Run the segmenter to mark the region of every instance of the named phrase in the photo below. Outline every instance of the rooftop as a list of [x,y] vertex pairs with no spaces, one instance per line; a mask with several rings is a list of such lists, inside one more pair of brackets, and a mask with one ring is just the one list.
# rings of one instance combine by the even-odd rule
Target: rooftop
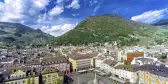
[[135,65],[119,65],[114,68],[119,69],[120,69],[133,72],[136,72],[138,67],[140,66],[133,64]]
[[53,68],[45,68],[42,72],[42,74],[46,74],[56,72],[58,72],[58,70],[52,67]]
[[168,77],[168,68],[163,65],[157,66],[159,65],[152,65],[146,64],[148,65],[143,65],[137,68],[138,70],[143,71],[150,72],[150,73],[164,77]]
[[75,60],[86,59],[92,58],[97,56],[99,54],[97,53],[84,53],[86,54],[80,53],[74,53],[74,52],[70,54],[69,57]]
[[114,66],[118,63],[114,60],[108,59],[103,62],[108,65],[113,67]]
[[139,60],[145,62],[152,62],[154,60],[150,58],[144,58],[140,57],[142,58],[137,58],[134,60]]
[[[67,64],[68,60],[65,56],[54,56],[56,57],[52,56],[46,56],[48,57],[43,57],[41,61],[43,65],[43,63],[47,64],[45,63],[49,64],[54,63],[52,64],[61,63],[65,63],[66,62]],[[35,58],[27,62],[28,66],[29,64],[32,65],[40,65],[41,63],[40,64],[40,59],[39,58]]]

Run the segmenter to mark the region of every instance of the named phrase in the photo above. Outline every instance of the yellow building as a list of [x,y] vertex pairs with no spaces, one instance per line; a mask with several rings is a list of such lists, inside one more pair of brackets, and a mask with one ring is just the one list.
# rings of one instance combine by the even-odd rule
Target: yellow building
[[87,70],[92,69],[93,69],[95,64],[94,57],[97,56],[97,53],[88,53],[84,54],[78,53],[72,53],[69,57],[69,61],[70,61],[72,66],[71,67],[73,71]]
[[39,77],[37,76],[26,76],[26,72],[24,72],[21,70],[17,70],[17,71],[13,73],[6,78],[5,77],[4,83],[7,84],[39,84]]
[[51,68],[45,68],[42,72],[42,80],[43,84],[62,84],[63,80],[62,82],[63,79],[63,76],[59,76],[58,74],[58,70]]
[[139,84],[168,84],[168,68],[164,66],[160,65],[156,66],[157,65],[145,65],[141,66],[137,69],[139,70],[138,73]]

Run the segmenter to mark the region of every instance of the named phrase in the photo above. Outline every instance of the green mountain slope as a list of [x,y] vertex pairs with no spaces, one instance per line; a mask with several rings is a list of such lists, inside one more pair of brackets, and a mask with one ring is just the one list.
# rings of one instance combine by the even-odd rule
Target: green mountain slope
[[[72,30],[71,30],[63,35],[56,38],[56,44],[59,45],[70,45],[68,44],[77,45],[81,45],[85,44],[86,45],[90,43],[99,43],[97,44],[106,43],[104,42],[112,43],[115,41],[117,41],[121,46],[128,45],[126,46],[135,45],[146,45],[151,44],[154,42],[155,42],[159,41],[163,39],[165,40],[168,37],[162,33],[167,31],[168,30],[163,30],[159,28],[149,25],[132,21],[126,19],[120,16],[116,15],[101,15],[103,16],[99,16],[89,17],[87,18],[76,26],[77,27]],[[160,38],[161,37],[163,38]]]
[[0,47],[4,47],[8,46],[9,47],[23,47],[28,45],[28,46],[32,45],[31,46],[39,45],[40,43],[40,45],[44,45],[53,38],[51,35],[44,33],[39,29],[35,29],[37,30],[31,28],[18,23],[10,23],[0,22]]

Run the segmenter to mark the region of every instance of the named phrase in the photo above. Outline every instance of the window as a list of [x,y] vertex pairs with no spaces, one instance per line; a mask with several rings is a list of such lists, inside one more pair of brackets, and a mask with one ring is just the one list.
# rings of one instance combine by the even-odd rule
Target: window
[[22,83],[25,83],[25,80],[23,80]]
[[21,84],[19,80],[18,83],[19,84]]

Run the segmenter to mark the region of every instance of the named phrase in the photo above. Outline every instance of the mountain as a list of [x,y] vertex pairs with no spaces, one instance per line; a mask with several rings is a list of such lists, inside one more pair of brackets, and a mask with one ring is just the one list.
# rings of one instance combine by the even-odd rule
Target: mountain
[[92,16],[87,18],[83,21],[79,23],[76,27],[63,35],[58,37],[56,37],[56,45],[71,45],[69,44],[76,45],[81,45],[85,44],[86,45],[92,43],[101,44],[106,42],[111,43],[112,43],[115,41],[116,41],[122,46],[141,45],[147,45],[155,43],[161,44],[167,42],[167,38],[168,32],[166,29],[163,29],[146,24],[132,21],[124,18],[118,15],[110,14],[105,14],[107,15],[97,16]]
[[159,26],[168,25],[168,19],[164,19],[166,20],[160,20],[160,21],[153,24],[155,26]]
[[40,45],[44,45],[53,38],[51,35],[44,33],[39,29],[34,29],[24,25],[18,23],[14,23],[0,22],[0,47],[15,47],[13,46],[18,47],[30,46]]

